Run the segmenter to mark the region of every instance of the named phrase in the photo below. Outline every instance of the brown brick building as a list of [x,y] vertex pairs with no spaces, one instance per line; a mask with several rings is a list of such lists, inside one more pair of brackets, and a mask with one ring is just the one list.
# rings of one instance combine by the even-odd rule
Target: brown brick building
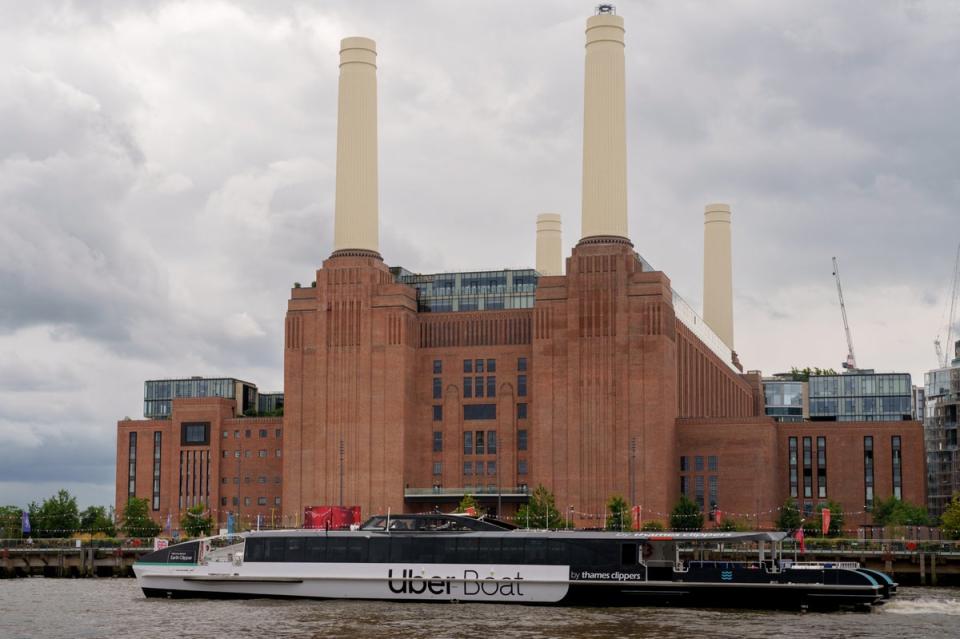
[[[313,286],[292,288],[285,323],[283,423],[233,418],[228,401],[175,402],[172,419],[164,422],[120,422],[118,445],[118,505],[128,493],[126,470],[129,432],[148,439],[162,433],[160,513],[198,500],[263,513],[279,501],[285,522],[297,521],[306,505],[360,505],[364,513],[451,508],[467,491],[508,515],[537,483],[554,491],[559,506],[580,525],[597,525],[612,494],[643,508],[643,518],[664,519],[683,491],[709,511],[713,506],[763,527],[772,524],[778,506],[793,493],[807,513],[828,498],[842,503],[850,525],[866,522],[867,486],[876,500],[894,493],[895,474],[902,499],[925,504],[922,426],[918,422],[778,423],[765,416],[760,374],[743,374],[733,346],[730,208],[720,203],[706,206],[704,313],[698,316],[671,288],[669,278],[642,259],[627,236],[623,19],[606,11],[588,20],[585,82],[582,235],[561,269],[558,216],[540,217],[541,238],[537,263],[540,270],[418,275],[386,266],[379,252],[376,129],[376,50],[372,40],[351,37],[342,41],[334,251],[316,272]],[[182,478],[195,459],[209,464],[202,495]],[[210,424],[208,443],[186,442],[182,433],[192,423]],[[142,445],[138,449],[136,494],[152,480]],[[246,451],[264,445],[270,454],[255,471]],[[259,493],[245,481],[261,473],[270,479]],[[244,433],[267,429],[269,446]],[[245,500],[266,498],[259,511]]]

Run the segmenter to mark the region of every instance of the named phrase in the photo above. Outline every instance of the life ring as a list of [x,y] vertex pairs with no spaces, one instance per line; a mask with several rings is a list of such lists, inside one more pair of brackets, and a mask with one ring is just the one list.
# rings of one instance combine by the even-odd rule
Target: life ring
[[653,554],[653,546],[648,542],[644,542],[642,545],[642,556],[644,560],[650,559]]

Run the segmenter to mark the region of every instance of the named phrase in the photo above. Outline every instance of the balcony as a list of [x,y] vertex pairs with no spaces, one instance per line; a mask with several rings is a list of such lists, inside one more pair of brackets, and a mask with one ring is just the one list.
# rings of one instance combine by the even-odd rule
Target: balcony
[[404,493],[405,501],[414,503],[435,502],[459,502],[468,493],[472,495],[480,502],[487,502],[499,499],[503,502],[510,503],[526,503],[529,498],[530,489],[526,486],[492,487],[483,486],[469,487],[458,487],[435,486],[423,488],[405,488]]

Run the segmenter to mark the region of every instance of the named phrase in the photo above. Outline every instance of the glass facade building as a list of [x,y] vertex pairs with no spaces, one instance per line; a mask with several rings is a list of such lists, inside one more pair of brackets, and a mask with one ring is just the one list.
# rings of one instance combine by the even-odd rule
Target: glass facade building
[[927,466],[928,510],[933,517],[943,513],[955,492],[960,491],[960,447],[958,443],[958,418],[960,414],[960,361],[951,367],[934,370],[925,374],[925,403],[924,435]]
[[765,413],[777,421],[788,422],[799,422],[804,420],[804,406],[805,382],[786,379],[771,378],[763,380],[763,384],[765,400]]
[[856,373],[825,376],[810,376],[809,381],[809,412],[811,421],[895,421],[912,419],[912,391],[910,375],[905,373],[875,373],[871,371],[861,371]]
[[456,312],[532,308],[534,303],[534,295],[539,275],[534,269],[424,274],[414,274],[400,267],[391,267],[391,271],[398,282],[406,284],[417,290],[418,312]]
[[184,379],[149,380],[144,382],[144,416],[149,419],[169,419],[172,414],[172,399],[185,398],[220,397],[237,400],[237,410],[238,414],[257,409],[257,388],[253,384],[233,378],[212,378],[193,377]]
[[284,405],[284,394],[281,392],[275,392],[271,393],[259,393],[257,401],[257,412],[262,415],[262,414],[282,410]]

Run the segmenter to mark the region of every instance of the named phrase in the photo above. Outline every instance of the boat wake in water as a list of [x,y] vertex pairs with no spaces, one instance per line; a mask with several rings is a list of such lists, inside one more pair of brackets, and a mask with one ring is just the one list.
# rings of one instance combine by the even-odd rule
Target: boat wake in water
[[882,612],[903,615],[937,615],[960,616],[960,598],[935,598],[921,597],[914,599],[900,599],[892,601],[881,608]]

